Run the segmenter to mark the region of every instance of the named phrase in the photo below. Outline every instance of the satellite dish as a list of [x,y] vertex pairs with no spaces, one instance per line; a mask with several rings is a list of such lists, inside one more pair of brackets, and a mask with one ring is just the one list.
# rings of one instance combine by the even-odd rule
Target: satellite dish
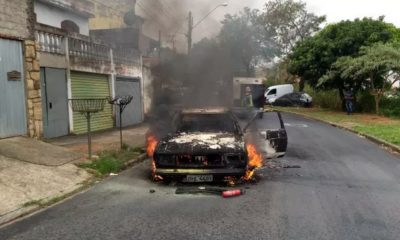
[[137,16],[136,18],[135,10],[131,10],[126,13],[125,12],[124,19],[124,23],[129,26],[131,26],[135,24],[136,20]]

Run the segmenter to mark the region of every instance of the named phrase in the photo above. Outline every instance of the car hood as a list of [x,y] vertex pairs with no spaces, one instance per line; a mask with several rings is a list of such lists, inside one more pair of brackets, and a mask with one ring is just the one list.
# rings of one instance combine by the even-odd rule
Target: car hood
[[243,153],[245,146],[244,141],[242,137],[239,137],[232,133],[220,132],[197,132],[187,133],[183,132],[169,135],[159,142],[154,153],[158,154],[162,153],[169,154],[179,153],[190,154],[231,153]]

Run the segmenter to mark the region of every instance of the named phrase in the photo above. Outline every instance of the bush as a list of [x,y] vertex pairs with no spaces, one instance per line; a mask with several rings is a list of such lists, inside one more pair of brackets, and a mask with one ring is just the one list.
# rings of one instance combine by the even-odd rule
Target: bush
[[365,112],[369,113],[371,112],[375,112],[375,101],[374,96],[367,91],[363,91],[358,93],[356,99],[356,111],[359,112]]
[[400,117],[400,97],[394,97],[388,98],[386,97],[381,100],[380,110],[380,114],[381,114],[388,117]]
[[319,90],[319,91],[312,88],[308,85],[306,85],[303,91],[311,95],[313,99],[313,105],[316,106],[323,108],[331,109],[336,110],[342,110],[342,102],[338,93],[337,90]]

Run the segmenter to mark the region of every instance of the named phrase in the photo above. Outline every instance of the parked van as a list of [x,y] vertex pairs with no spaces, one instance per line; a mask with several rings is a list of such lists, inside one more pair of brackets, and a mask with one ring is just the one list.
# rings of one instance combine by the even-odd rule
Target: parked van
[[277,85],[269,87],[265,92],[265,96],[266,102],[267,104],[271,104],[275,102],[275,100],[283,96],[284,95],[291,93],[294,91],[294,88],[292,84],[285,84],[281,85]]

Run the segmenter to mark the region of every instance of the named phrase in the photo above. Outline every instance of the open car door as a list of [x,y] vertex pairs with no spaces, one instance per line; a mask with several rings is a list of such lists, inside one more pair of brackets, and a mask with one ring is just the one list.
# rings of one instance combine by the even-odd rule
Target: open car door
[[[266,111],[256,110],[250,111],[247,109],[234,108],[232,111],[234,115],[238,117],[240,124],[241,122],[242,130],[246,137],[247,141],[253,143],[258,146],[258,149],[261,150],[266,158],[270,158],[283,157],[286,153],[288,143],[288,139],[287,134],[282,117],[281,113],[277,111],[270,110]],[[264,116],[262,120],[260,118],[260,113]]]

